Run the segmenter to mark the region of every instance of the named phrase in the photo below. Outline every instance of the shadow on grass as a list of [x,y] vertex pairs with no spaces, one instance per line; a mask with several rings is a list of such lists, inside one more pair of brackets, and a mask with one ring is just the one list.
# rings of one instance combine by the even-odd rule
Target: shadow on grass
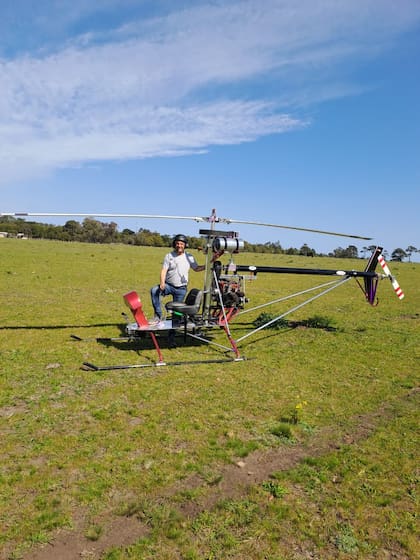
[[[122,328],[121,324],[115,323],[98,323],[94,324],[86,324],[58,325],[24,325],[4,326],[0,326],[0,330],[52,330],[82,328],[87,328],[104,327],[115,326],[120,329]],[[123,328],[125,328],[124,324]]]
[[279,336],[280,335],[284,335],[298,328],[303,329],[311,329],[322,330],[328,332],[338,332],[341,330],[332,326],[326,326],[308,323],[308,320],[304,320],[300,321],[288,321],[286,326],[272,328],[268,327],[260,331],[261,335],[241,345],[242,348],[248,348],[259,343]]

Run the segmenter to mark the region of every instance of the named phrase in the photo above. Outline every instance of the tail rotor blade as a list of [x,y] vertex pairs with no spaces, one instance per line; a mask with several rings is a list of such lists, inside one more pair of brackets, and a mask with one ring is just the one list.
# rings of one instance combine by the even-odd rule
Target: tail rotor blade
[[378,262],[379,262],[386,276],[388,276],[390,280],[394,290],[399,299],[401,300],[403,299],[405,295],[395,277],[392,275],[390,270],[383,256],[381,254],[378,258]]

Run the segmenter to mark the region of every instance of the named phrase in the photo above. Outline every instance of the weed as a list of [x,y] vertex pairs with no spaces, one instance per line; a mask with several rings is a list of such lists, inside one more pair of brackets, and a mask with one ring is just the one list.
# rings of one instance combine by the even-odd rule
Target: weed
[[307,327],[317,329],[334,330],[333,322],[331,318],[326,316],[319,315],[315,315],[301,322]]
[[293,438],[293,434],[290,426],[283,422],[277,424],[270,429],[270,433],[275,436],[279,438],[284,438],[282,439],[290,440]]
[[353,531],[351,527],[347,525],[343,525],[337,534],[334,539],[334,543],[338,550],[345,553],[349,554],[353,554],[357,552],[359,548],[359,542],[355,537]]
[[243,458],[247,456],[253,451],[258,448],[258,444],[253,441],[249,441],[245,442],[237,438],[229,438],[226,444],[227,448],[231,450],[236,457]]
[[273,322],[265,328],[277,330],[282,329],[289,327],[289,321],[283,317],[276,319],[276,315],[268,313],[262,313],[255,319],[254,324],[256,328],[262,326],[271,321]]
[[218,505],[218,510],[225,513],[226,517],[226,523],[239,527],[247,526],[255,520],[259,514],[259,508],[257,504],[250,500],[242,500],[238,501],[228,500],[223,500]]
[[210,486],[214,486],[218,484],[223,478],[223,477],[220,473],[206,472],[203,476],[204,481]]
[[290,410],[288,414],[282,416],[281,419],[282,422],[289,423],[295,425],[302,423],[303,409],[307,405],[307,401],[300,401]]
[[102,534],[103,530],[103,528],[99,525],[92,525],[85,531],[85,536],[88,540],[93,541],[97,541]]
[[262,483],[262,488],[267,492],[273,497],[276,498],[280,498],[287,494],[287,490],[283,486],[278,483],[274,481],[267,481]]

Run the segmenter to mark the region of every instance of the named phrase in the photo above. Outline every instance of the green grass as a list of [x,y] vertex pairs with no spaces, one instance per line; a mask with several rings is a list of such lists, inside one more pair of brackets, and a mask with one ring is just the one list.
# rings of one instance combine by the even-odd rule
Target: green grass
[[[46,241],[2,239],[0,279],[0,559],[30,557],[30,551],[57,537],[59,528],[77,532],[89,543],[100,543],[113,519],[126,515],[138,519],[147,529],[144,537],[103,552],[106,560],[148,558],[222,559],[385,558],[415,558],[418,500],[418,410],[419,264],[395,263],[391,267],[407,295],[400,303],[386,280],[380,283],[380,306],[371,309],[353,280],[289,317],[302,327],[267,330],[245,340],[240,352],[253,360],[236,363],[105,371],[85,371],[80,367],[84,360],[102,365],[156,361],[155,353],[146,340],[140,348],[124,343],[75,342],[69,335],[85,337],[118,336],[122,324],[123,294],[135,289],[143,299],[146,313],[152,315],[148,291],[157,280],[165,249],[94,245]],[[240,469],[256,454],[274,451],[289,453],[307,446],[306,457],[231,496],[213,496],[227,476],[225,468]],[[251,306],[313,285],[312,278],[262,274],[246,287]],[[243,254],[236,259],[239,264],[361,269],[365,262],[297,257]],[[221,357],[217,350],[195,344],[168,351],[162,342],[164,357],[170,361]],[[232,334],[238,339],[262,311],[239,317]],[[312,442],[322,442],[323,433],[335,436],[338,444],[318,454]],[[190,287],[200,287],[203,274],[191,274]],[[335,329],[309,328],[311,319]],[[188,504],[203,504],[192,514],[186,513]],[[361,418],[372,428],[360,434]]]

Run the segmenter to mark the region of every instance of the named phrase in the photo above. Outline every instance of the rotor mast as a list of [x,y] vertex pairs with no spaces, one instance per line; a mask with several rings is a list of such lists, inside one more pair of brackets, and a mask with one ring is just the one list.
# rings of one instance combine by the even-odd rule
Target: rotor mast
[[213,272],[212,261],[212,242],[214,235],[214,229],[216,221],[218,221],[216,214],[216,210],[212,209],[211,216],[207,220],[210,224],[210,232],[207,237],[206,250],[205,269],[205,273],[203,301],[203,316],[207,322],[209,318],[211,299],[211,285],[213,280],[212,276]]

